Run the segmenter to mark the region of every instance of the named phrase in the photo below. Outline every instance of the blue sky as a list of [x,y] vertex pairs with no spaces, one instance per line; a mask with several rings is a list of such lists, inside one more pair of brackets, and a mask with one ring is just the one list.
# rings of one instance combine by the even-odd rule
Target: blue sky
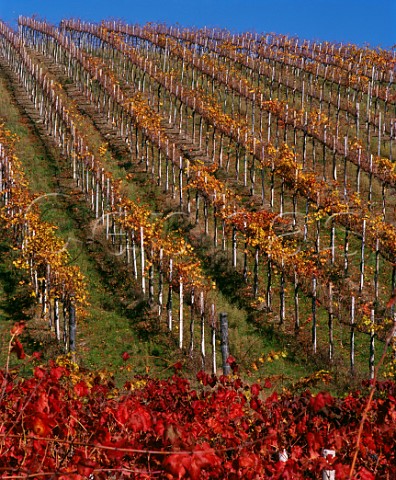
[[204,26],[226,28],[234,32],[248,31],[285,33],[309,39],[356,43],[360,45],[369,44],[374,47],[388,48],[396,44],[396,0],[235,0],[143,0],[137,1],[127,0],[0,0],[0,18],[14,26],[19,14],[30,15],[34,14],[55,24],[63,18],[78,17],[84,20],[97,21],[110,18],[121,19],[129,23],[164,22],[170,25],[178,23],[183,26],[190,26],[200,27]]

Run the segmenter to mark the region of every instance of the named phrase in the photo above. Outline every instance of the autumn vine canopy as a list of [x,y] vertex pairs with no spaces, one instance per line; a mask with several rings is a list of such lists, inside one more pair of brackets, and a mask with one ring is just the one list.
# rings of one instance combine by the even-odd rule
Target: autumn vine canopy
[[17,31],[0,20],[0,91],[6,100],[0,103],[0,227],[2,234],[0,274],[0,316],[4,311],[4,368],[0,370],[0,477],[5,479],[47,476],[63,480],[134,478],[199,479],[395,479],[395,353],[396,305],[395,138],[396,100],[394,51],[307,40],[275,34],[234,34],[225,30],[184,28],[152,23],[140,25],[115,21],[89,22],[65,18],[57,26],[36,17],[19,16]]

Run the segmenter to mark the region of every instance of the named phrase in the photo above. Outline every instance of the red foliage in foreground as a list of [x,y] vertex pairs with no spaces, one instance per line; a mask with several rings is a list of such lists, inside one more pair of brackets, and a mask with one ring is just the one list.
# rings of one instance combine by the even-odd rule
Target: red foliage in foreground
[[[57,480],[106,479],[110,478],[163,479],[320,479],[322,470],[336,470],[336,479],[348,479],[358,429],[367,400],[367,385],[360,391],[338,399],[325,392],[313,395],[308,391],[298,395],[287,393],[279,395],[257,385],[244,385],[240,378],[214,377],[202,372],[198,375],[202,387],[193,390],[187,380],[177,375],[167,380],[139,377],[125,385],[125,390],[118,392],[112,383],[102,375],[80,370],[72,364],[51,363],[46,367],[36,367],[31,378],[26,379],[0,371],[0,478],[26,478],[31,475],[52,472]],[[396,384],[389,381],[378,384],[369,415],[369,420],[365,422],[354,479],[396,478]],[[323,448],[336,450],[336,457],[322,457]],[[281,462],[279,455],[285,448],[288,458]]]

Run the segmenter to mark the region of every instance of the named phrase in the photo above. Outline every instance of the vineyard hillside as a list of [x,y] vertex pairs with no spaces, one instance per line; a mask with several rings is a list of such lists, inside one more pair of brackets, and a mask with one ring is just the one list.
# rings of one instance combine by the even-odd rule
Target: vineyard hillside
[[1,332],[0,373],[0,478],[31,478],[44,475],[63,480],[146,478],[187,479],[395,479],[396,253],[396,51],[306,40],[275,34],[234,34],[225,30],[184,28],[153,23],[142,25],[111,21],[93,23],[66,18],[57,25],[20,15],[17,30],[0,21],[0,328]]
[[[131,25],[113,21],[97,24],[64,19],[58,27],[33,18],[19,17],[18,32],[0,23],[1,152],[3,221],[2,306],[5,327],[10,320],[27,319],[27,338],[31,352],[43,345],[49,358],[65,351],[87,366],[121,366],[124,351],[136,359],[136,373],[165,371],[175,361],[181,361],[189,372],[228,370],[225,361],[230,351],[251,378],[273,375],[281,385],[321,370],[331,371],[336,389],[374,375],[374,366],[395,321],[394,293],[396,285],[395,170],[395,58],[393,52],[332,43],[316,43],[278,35],[232,34],[225,31],[184,29],[155,24]],[[393,374],[391,362],[383,374]]]

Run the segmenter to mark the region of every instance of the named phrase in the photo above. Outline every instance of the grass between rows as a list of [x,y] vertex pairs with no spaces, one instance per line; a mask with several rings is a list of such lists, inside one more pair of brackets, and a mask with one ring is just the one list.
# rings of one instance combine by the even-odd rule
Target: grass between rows
[[[0,88],[0,117],[11,131],[18,134],[17,155],[22,160],[31,191],[41,194],[56,193],[62,195],[43,198],[40,202],[43,219],[57,224],[59,233],[69,244],[71,260],[79,265],[89,282],[90,304],[88,317],[78,324],[78,357],[83,366],[119,370],[122,364],[121,354],[127,350],[133,359],[133,373],[139,373],[168,371],[168,364],[177,360],[181,356],[175,347],[174,343],[162,329],[155,335],[149,335],[144,330],[145,307],[136,291],[131,293],[132,301],[128,303],[119,300],[124,296],[123,288],[118,281],[111,278],[111,262],[105,259],[100,248],[95,251],[87,244],[85,235],[89,225],[90,213],[78,195],[72,194],[73,190],[64,172],[61,160],[37,137],[28,118],[22,115],[15,102],[5,79],[1,77]],[[247,311],[231,304],[219,291],[216,296],[216,309],[228,312],[230,323],[230,352],[247,367],[259,358],[263,358],[272,351],[283,351],[285,346],[273,335],[265,335],[247,321]],[[258,373],[252,372],[252,376],[277,374],[282,377],[295,379],[307,372],[303,366],[299,366],[290,359],[281,357],[277,361],[265,363]],[[28,335],[33,338],[29,343],[31,349],[43,349],[47,357],[60,352],[54,345],[52,336],[49,332],[45,335],[41,332],[36,320],[34,324],[29,322]],[[1,301],[7,305],[13,300],[5,294],[7,276],[15,274],[11,263],[5,262],[0,275]],[[6,312],[7,307],[0,310],[1,319],[0,327],[6,332],[10,323],[20,319]],[[186,360],[188,370],[192,367]],[[42,324],[43,332],[48,327]]]

